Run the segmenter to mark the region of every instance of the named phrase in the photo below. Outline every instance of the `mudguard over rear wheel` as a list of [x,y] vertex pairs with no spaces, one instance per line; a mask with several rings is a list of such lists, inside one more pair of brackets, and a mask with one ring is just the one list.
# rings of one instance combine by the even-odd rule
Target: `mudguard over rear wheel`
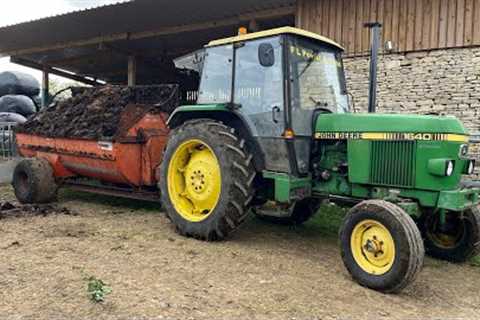
[[56,200],[58,186],[54,178],[53,169],[47,160],[41,159],[34,158],[30,159],[25,159],[19,162],[15,168],[13,175],[13,179],[12,183],[16,197],[20,202],[25,204],[40,203],[48,203]]
[[364,201],[352,208],[345,218],[340,233],[340,242],[343,262],[354,279],[362,285],[376,290],[388,293],[398,292],[415,280],[423,265],[424,255],[423,241],[419,230],[411,217],[402,209],[396,205],[385,201],[375,200]]
[[236,230],[247,217],[254,192],[253,184],[256,173],[253,166],[252,156],[246,149],[245,141],[237,135],[235,129],[216,121],[205,119],[200,119],[187,122],[172,132],[164,156],[160,171],[161,175],[159,187],[162,192],[162,202],[165,207],[167,215],[174,224],[180,234],[202,240],[212,241],[223,239]]

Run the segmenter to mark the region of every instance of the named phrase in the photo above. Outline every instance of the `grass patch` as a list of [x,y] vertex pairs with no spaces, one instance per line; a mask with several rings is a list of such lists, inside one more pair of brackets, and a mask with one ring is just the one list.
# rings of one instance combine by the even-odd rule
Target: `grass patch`
[[318,229],[323,233],[329,235],[336,236],[342,223],[343,219],[346,214],[346,209],[339,207],[339,206],[327,204],[328,205],[322,205],[318,212],[308,223],[309,225],[313,226]]
[[477,257],[472,258],[471,262],[470,260],[471,265],[476,267],[480,267],[480,256],[475,256]]

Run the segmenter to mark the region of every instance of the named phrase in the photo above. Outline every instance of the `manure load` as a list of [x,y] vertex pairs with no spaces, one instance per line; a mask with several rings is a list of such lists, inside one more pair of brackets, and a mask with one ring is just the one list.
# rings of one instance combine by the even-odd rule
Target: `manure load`
[[[25,123],[17,128],[17,133],[21,133],[43,137],[54,138],[84,139],[89,140],[115,139],[118,135],[119,129],[128,122],[133,123],[147,113],[162,113],[170,114],[179,105],[179,94],[178,85],[161,85],[157,86],[138,86],[134,87],[114,86],[106,86],[85,90],[71,98],[53,105],[39,112]],[[129,116],[123,115],[129,105]]]

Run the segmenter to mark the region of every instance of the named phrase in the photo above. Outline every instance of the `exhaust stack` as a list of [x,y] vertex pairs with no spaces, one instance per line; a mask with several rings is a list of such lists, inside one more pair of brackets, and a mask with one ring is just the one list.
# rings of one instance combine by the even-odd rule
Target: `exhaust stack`
[[370,71],[369,80],[369,96],[368,113],[376,113],[377,80],[378,58],[378,54],[380,43],[380,34],[382,26],[379,22],[371,22],[369,23],[365,23],[364,27],[371,29],[371,36],[372,40],[371,45]]

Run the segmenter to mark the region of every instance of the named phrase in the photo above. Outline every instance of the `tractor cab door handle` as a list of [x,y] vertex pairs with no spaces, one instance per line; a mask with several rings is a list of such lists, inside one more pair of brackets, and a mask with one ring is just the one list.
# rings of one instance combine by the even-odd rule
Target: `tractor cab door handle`
[[278,123],[280,121],[277,118],[277,113],[278,115],[281,111],[281,110],[278,106],[274,106],[272,109],[272,120],[274,123]]

